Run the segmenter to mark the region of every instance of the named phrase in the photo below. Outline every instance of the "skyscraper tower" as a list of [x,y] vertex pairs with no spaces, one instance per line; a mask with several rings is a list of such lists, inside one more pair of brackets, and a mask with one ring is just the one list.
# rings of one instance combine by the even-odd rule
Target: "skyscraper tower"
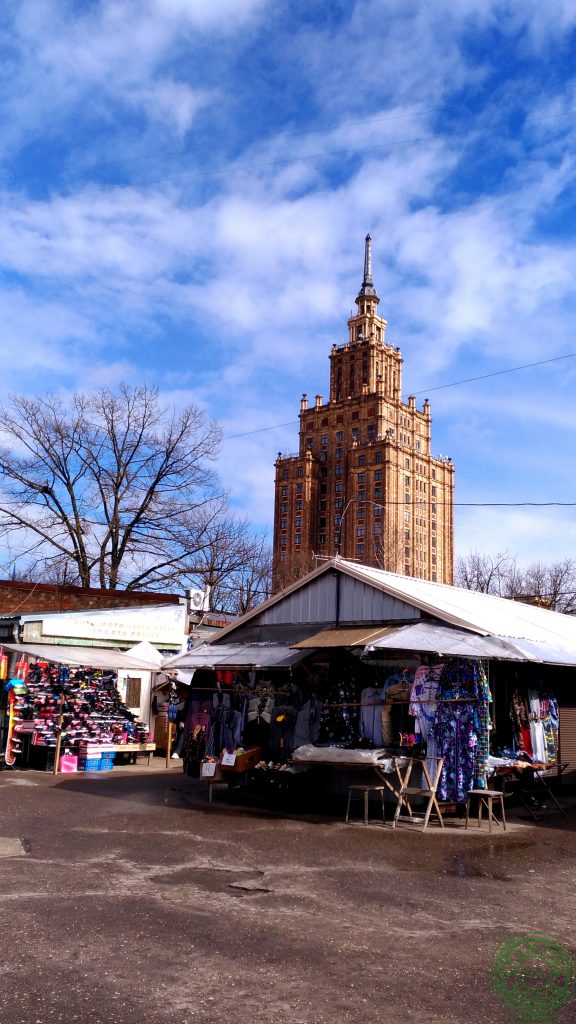
[[273,590],[278,591],[314,568],[319,557],[341,556],[373,567],[440,582],[453,583],[453,511],[454,469],[451,459],[431,456],[431,414],[428,399],[420,412],[412,395],[402,403],[402,357],[399,349],[386,344],[387,322],[377,312],[379,298],[373,284],[371,237],[365,236],[364,277],[356,299],[357,313],[348,320],[348,342],[333,346],[330,355],[330,397],[327,403],[317,394],[311,407],[305,393],[300,402],[299,455],[286,457],[279,454],[276,462],[273,558]]

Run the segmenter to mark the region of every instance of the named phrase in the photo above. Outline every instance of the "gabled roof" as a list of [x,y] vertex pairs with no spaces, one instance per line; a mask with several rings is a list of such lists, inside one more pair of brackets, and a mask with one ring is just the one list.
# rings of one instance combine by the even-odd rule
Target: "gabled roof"
[[346,572],[412,604],[430,615],[455,625],[488,635],[504,636],[535,641],[543,641],[555,639],[576,642],[576,617],[544,609],[512,600],[452,586],[400,575],[348,562],[341,561],[335,564]]
[[522,650],[529,660],[548,661],[558,664],[576,664],[576,617],[536,607],[508,599],[384,571],[337,558],[328,560],[310,573],[241,618],[220,633],[218,639],[231,634],[238,628],[256,619],[267,609],[278,604],[297,591],[307,587],[310,583],[327,572],[339,572],[411,605],[427,615],[455,627],[483,635],[523,641]]

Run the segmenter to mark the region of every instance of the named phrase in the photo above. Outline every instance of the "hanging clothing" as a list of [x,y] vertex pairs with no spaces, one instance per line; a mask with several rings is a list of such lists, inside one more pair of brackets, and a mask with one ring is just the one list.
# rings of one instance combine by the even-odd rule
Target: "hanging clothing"
[[201,725],[196,725],[190,733],[184,745],[182,755],[184,763],[184,769],[187,775],[198,778],[200,774],[200,765],[206,754],[206,728]]
[[294,732],[293,741],[293,749],[309,744],[315,744],[318,740],[320,733],[322,703],[319,698],[313,695],[304,703],[297,716]]
[[433,777],[436,769],[436,762],[430,759],[438,756],[436,737],[433,729],[437,708],[437,696],[440,680],[444,667],[444,662],[433,666],[421,666],[416,670],[410,696],[409,712],[415,719],[416,732],[419,733],[426,746],[427,760],[427,768],[431,777]]
[[490,719],[489,706],[491,696],[487,678],[481,663],[470,660],[455,658],[447,662],[442,671],[437,695],[438,707],[432,732],[437,744],[437,754],[444,758],[439,789],[442,798],[462,802],[466,802],[468,790],[472,788],[487,788]]
[[368,687],[363,690],[361,694],[360,724],[359,727],[360,735],[371,742],[378,748],[383,745],[382,724],[382,716],[383,704],[381,698],[381,690],[373,687]]
[[270,746],[272,755],[275,760],[285,761],[291,755],[293,748],[293,739],[297,716],[296,710],[290,704],[275,708],[272,716]]
[[439,705],[433,729],[438,755],[444,759],[438,790],[438,799],[455,801],[459,803],[465,803],[470,789],[474,788],[474,779],[477,737],[474,728],[474,720],[472,708],[464,705],[452,705],[445,703]]
[[324,743],[341,744],[351,744],[357,741],[359,717],[355,687],[351,679],[329,680],[323,693],[324,702],[321,714],[321,723],[319,741]]
[[221,746],[230,752],[234,751],[241,743],[243,726],[243,716],[241,712],[231,708],[223,714],[222,725]]
[[427,743],[435,718],[437,706],[436,699],[444,663],[433,666],[420,666],[416,671],[410,694],[409,712],[415,719],[416,731],[421,734],[423,740]]
[[517,748],[523,750],[532,756],[533,752],[532,747],[529,716],[529,709],[526,700],[517,688],[513,694],[510,709],[510,716],[512,723],[515,741]]

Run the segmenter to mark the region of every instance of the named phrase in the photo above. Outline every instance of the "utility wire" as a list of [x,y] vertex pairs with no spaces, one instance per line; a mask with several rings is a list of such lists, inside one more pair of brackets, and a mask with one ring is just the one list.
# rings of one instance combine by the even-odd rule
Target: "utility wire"
[[[311,154],[296,155],[291,153],[271,161],[244,163],[232,160],[214,167],[203,166],[190,170],[177,171],[166,177],[146,181],[146,185],[164,184],[178,178],[191,178],[242,170],[249,171],[274,167],[280,164],[326,159],[348,153],[368,153],[379,150],[476,134],[496,136],[497,132],[493,128],[467,127],[459,131],[438,132],[411,139],[392,139],[365,147],[350,147]],[[246,143],[246,148],[271,144],[279,139],[328,134],[335,131],[398,120],[406,120],[427,115],[442,114],[442,108],[430,108],[424,110],[385,115],[356,121],[344,121],[321,127],[296,130],[289,130]],[[113,168],[157,161],[157,154],[147,157],[140,156],[98,163],[87,170],[91,173]],[[576,110],[546,115],[524,116],[522,126],[571,117]],[[191,154],[181,149],[165,155],[187,159],[195,156],[203,160],[203,153]],[[102,183],[93,183],[75,191],[76,195],[111,185]],[[26,176],[30,181],[43,175],[39,171]],[[123,184],[116,186],[124,188],[132,186]]]
[[[497,376],[509,374],[530,368],[533,368],[576,357],[576,353],[570,353],[565,355],[521,365],[498,371],[494,371],[473,377],[410,392],[413,397],[443,389],[459,386],[467,383],[476,382]],[[224,435],[223,440],[230,440],[244,437],[288,426],[294,425],[299,420],[294,420],[264,427],[231,435]]]

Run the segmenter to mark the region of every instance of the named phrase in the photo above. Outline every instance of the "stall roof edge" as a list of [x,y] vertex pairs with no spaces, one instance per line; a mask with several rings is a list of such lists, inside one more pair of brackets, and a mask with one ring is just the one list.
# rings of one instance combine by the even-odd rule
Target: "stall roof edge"
[[272,607],[278,604],[327,573],[338,573],[364,583],[390,596],[409,603],[442,623],[469,630],[480,635],[496,637],[513,644],[518,641],[537,645],[527,655],[526,660],[576,665],[576,617],[504,598],[443,584],[397,574],[336,558],[328,560],[281,592],[273,596],[221,631],[212,643],[217,644],[232,640],[234,633]]

